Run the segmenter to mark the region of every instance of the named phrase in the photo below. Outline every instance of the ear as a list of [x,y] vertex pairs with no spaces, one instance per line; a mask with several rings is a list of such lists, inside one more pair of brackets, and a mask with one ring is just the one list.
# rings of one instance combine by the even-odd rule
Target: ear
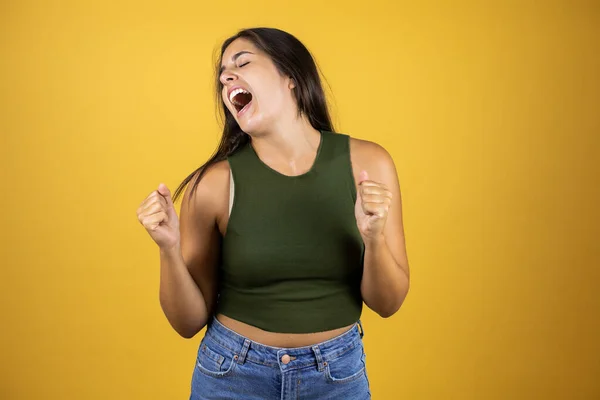
[[290,78],[289,77],[289,81],[288,85],[289,89],[294,89],[296,86],[294,79]]

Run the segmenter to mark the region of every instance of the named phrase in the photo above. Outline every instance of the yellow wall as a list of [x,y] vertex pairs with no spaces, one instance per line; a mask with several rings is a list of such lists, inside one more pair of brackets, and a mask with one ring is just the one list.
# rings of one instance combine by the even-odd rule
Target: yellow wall
[[163,316],[158,303],[158,250],[136,219],[135,209],[161,181],[173,188],[213,152],[219,136],[212,100],[212,54],[217,43],[240,27],[260,25],[278,26],[298,36],[315,54],[335,94],[334,116],[340,131],[383,144],[395,158],[402,184],[408,249],[412,270],[412,289],[401,311],[386,321],[367,311],[363,316],[369,371],[374,399],[600,399],[600,307],[597,289],[600,280],[598,146],[600,130],[600,6],[593,1],[513,2],[405,2],[375,0],[366,2],[308,1],[290,7],[279,1],[168,3],[124,0],[110,4],[95,2],[4,1],[0,6],[0,109],[2,201],[0,300],[2,305],[0,399],[186,399],[199,336],[189,341],[178,337]]

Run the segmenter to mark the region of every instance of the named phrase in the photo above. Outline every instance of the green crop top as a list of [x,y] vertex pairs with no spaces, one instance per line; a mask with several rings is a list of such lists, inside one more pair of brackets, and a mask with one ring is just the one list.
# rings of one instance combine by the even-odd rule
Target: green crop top
[[356,189],[350,160],[349,135],[321,131],[321,139],[315,160],[310,170],[300,176],[287,176],[276,171],[261,161],[249,142],[228,158],[234,184],[234,198],[226,234],[223,239],[217,312],[267,331],[285,333],[305,333],[327,331],[352,324],[360,318],[363,304],[360,289],[364,256],[364,244],[357,227],[354,211],[356,196]]

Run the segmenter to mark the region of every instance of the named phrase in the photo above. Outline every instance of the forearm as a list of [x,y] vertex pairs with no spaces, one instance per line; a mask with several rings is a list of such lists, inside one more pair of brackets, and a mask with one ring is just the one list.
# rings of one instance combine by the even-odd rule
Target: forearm
[[182,256],[180,246],[175,246],[174,248],[167,250],[160,249],[160,292],[159,294],[160,304],[167,319],[173,328],[182,336],[186,338],[191,338],[206,325],[208,316],[206,303],[200,290],[190,274],[186,266]]
[[361,292],[366,305],[383,317],[388,317],[394,314],[401,306],[408,292],[409,286],[409,277],[408,266],[398,264],[392,255],[385,239],[382,237],[379,239],[366,242],[365,247],[364,267],[361,285]]

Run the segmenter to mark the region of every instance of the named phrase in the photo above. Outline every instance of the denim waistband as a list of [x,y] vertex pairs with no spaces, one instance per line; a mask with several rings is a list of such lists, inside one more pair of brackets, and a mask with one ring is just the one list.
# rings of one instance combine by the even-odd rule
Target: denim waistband
[[[216,344],[231,352],[235,361],[240,364],[248,361],[274,367],[280,367],[282,371],[316,365],[321,372],[328,362],[340,357],[357,346],[361,346],[364,333],[360,319],[349,330],[333,338],[323,342],[303,347],[285,348],[270,346],[253,341],[224,326],[217,318],[213,317],[207,327],[206,336]],[[289,356],[287,364],[282,361],[283,355]]]

